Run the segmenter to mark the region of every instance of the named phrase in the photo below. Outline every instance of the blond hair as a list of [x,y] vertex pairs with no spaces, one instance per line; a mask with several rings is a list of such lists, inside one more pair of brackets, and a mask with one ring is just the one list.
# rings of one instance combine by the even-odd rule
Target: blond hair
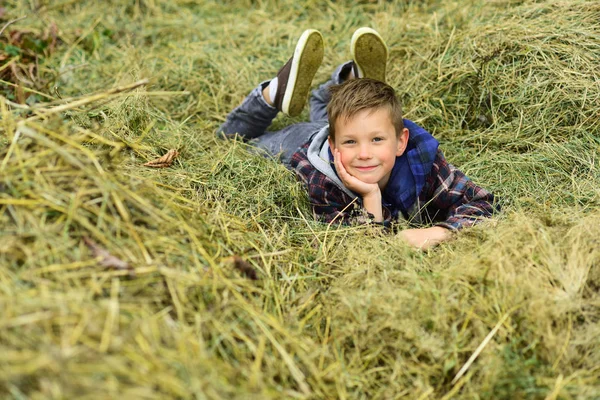
[[359,79],[351,79],[339,85],[335,85],[329,88],[331,99],[327,107],[327,111],[329,122],[329,135],[332,140],[335,140],[335,122],[342,118],[347,121],[356,115],[360,111],[369,109],[374,110],[384,108],[388,109],[391,121],[394,126],[396,131],[396,135],[400,135],[404,128],[401,104],[392,87],[383,82],[368,78],[361,78]]

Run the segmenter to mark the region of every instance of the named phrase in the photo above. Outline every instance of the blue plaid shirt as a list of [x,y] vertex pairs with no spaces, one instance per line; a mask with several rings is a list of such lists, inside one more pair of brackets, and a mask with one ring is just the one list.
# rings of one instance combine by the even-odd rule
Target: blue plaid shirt
[[[427,131],[408,120],[403,120],[410,133],[408,146],[403,155],[397,158],[391,173],[389,182],[382,194],[382,208],[384,216],[384,225],[388,225],[401,215],[410,222],[417,224],[433,224],[455,230],[470,226],[485,218],[489,217],[500,208],[495,204],[493,194],[476,185],[459,170],[447,162],[438,147],[438,142]],[[310,145],[310,141],[293,154],[290,166],[307,186],[310,201],[316,218],[326,223],[337,222],[348,224],[365,223],[372,220],[372,216],[363,208],[361,196],[352,197],[343,191],[327,176],[315,168],[308,159],[307,150]],[[333,158],[330,153],[330,161],[333,166]]]

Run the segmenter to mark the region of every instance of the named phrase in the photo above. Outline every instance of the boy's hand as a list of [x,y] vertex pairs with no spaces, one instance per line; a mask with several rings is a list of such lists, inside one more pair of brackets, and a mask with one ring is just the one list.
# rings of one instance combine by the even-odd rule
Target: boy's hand
[[340,152],[336,149],[334,149],[334,163],[339,176],[345,186],[361,196],[363,200],[363,206],[368,212],[372,214],[375,222],[383,222],[383,211],[381,203],[382,202],[380,189],[377,183],[372,184],[366,183],[348,173],[341,161]]
[[345,186],[349,189],[357,193],[362,197],[369,196],[380,195],[380,189],[377,183],[370,184],[362,181],[348,173],[341,161],[339,150],[334,149],[333,156],[334,154],[334,164],[340,178]]
[[421,250],[426,250],[444,241],[448,240],[451,236],[451,231],[445,228],[438,226],[433,226],[435,227],[416,229],[407,229],[400,232],[399,236],[409,244]]

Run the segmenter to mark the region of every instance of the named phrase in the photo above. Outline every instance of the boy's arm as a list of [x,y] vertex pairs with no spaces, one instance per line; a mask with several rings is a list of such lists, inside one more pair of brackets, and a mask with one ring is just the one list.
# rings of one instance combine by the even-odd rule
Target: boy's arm
[[[306,186],[310,203],[313,210],[315,219],[325,223],[348,224],[350,225],[374,222],[375,218],[375,214],[371,211],[363,207],[364,199],[353,198],[343,191],[328,177],[316,169],[308,160],[306,154],[306,147],[309,145],[305,145],[301,151],[297,151],[292,157],[291,163],[291,167],[298,177]],[[387,208],[383,208],[383,225],[389,225],[391,218],[391,213]],[[381,202],[377,205],[381,208]]]
[[327,223],[355,225],[365,224],[374,222],[389,227],[392,217],[390,210],[382,206],[380,197],[376,203],[376,196],[363,196],[359,198],[352,197],[339,188],[336,183],[324,174],[317,170],[308,160],[306,153],[307,144],[300,150],[293,154],[291,161],[291,167],[298,177],[306,186],[311,206],[313,210],[315,219]]
[[381,191],[377,183],[370,184],[364,182],[349,174],[346,170],[341,161],[340,151],[334,148],[334,161],[336,169],[343,184],[349,189],[358,194],[362,197],[364,207],[369,214],[373,215],[374,222],[384,222]]
[[378,221],[375,215],[368,207],[364,200],[361,202],[359,198],[352,198],[345,193],[324,175],[319,173],[314,175],[307,185],[308,189],[309,199],[316,218],[322,222],[329,223],[339,223],[351,225],[380,222],[385,226],[389,225],[391,218],[391,214],[387,208],[382,208],[380,199],[378,206],[382,211],[382,220]]
[[439,244],[449,239],[452,233],[449,229],[439,226],[432,226],[434,227],[411,229],[407,229],[400,232],[399,235],[404,241],[416,248],[423,250],[425,250],[431,247]]
[[435,223],[439,227],[443,227],[453,231],[468,227],[492,216],[494,212],[499,211],[499,205],[495,203],[494,195],[486,190],[478,186],[462,172],[446,161],[442,152],[438,150],[432,169],[428,175],[421,199],[428,204],[427,208],[429,212],[440,213],[445,216],[445,220]]
[[499,206],[495,204],[493,194],[476,185],[462,172],[447,162],[442,152],[438,150],[432,169],[426,180],[425,186],[420,196],[421,200],[427,204],[427,212],[431,215],[444,215],[445,219],[428,228],[412,229],[403,230],[399,235],[404,241],[417,248],[425,250],[451,238],[453,232],[466,227],[471,226],[487,218],[491,217],[494,212],[499,210]]

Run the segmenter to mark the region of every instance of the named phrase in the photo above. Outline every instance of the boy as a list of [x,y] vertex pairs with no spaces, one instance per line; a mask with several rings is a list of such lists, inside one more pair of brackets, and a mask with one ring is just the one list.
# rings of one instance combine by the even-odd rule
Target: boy
[[422,128],[402,117],[401,106],[392,87],[384,83],[388,50],[380,34],[369,28],[360,28],[354,33],[351,43],[352,60],[338,67],[330,80],[312,93],[309,123],[300,123],[289,126],[280,131],[265,132],[279,111],[291,116],[300,114],[305,104],[312,80],[323,58],[323,38],[317,30],[306,30],[299,39],[294,54],[273,80],[261,83],[227,118],[219,131],[226,137],[240,136],[273,156],[278,155],[286,166],[294,171],[307,186],[312,207],[317,218],[328,223],[381,223],[387,226],[400,215],[415,224],[434,223],[432,227],[403,230],[400,235],[411,245],[424,249],[450,238],[451,232],[474,224],[483,218],[490,217],[496,208],[492,194],[477,186],[462,173],[447,162],[438,147],[438,141]]

